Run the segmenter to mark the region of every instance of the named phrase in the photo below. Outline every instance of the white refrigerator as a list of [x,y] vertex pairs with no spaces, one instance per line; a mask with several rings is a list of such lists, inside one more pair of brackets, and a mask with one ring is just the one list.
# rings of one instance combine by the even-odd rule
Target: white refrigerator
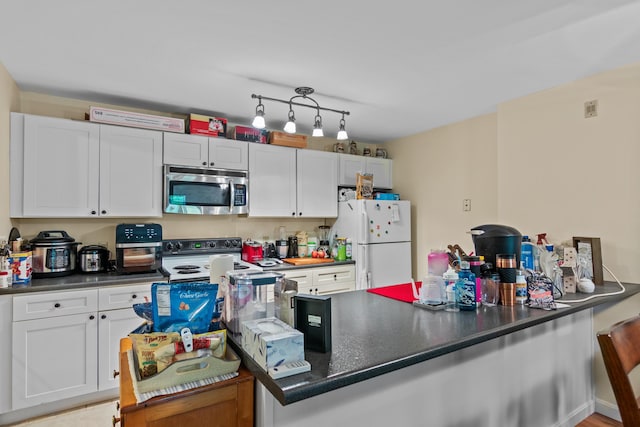
[[397,201],[381,200],[350,200],[339,202],[337,219],[332,228],[331,238],[342,237],[352,239],[352,256],[355,261],[356,279],[356,289],[365,289],[410,282],[412,277],[411,256],[411,222],[410,201],[404,200]]

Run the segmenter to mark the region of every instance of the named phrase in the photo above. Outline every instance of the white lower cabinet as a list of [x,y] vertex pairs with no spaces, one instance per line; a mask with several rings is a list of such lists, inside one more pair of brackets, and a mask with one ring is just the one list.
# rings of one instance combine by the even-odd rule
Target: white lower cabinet
[[32,406],[118,387],[118,381],[114,377],[114,371],[118,371],[119,341],[143,322],[133,311],[132,304],[150,299],[150,284],[136,284],[93,289],[34,293],[13,296],[12,337],[12,360],[11,364],[12,398],[11,411]]
[[277,271],[284,274],[286,278],[297,281],[299,294],[323,295],[356,290],[355,281],[355,266],[351,264],[337,266],[309,268]]
[[[12,351],[12,409],[15,410],[97,391],[97,335],[98,321],[96,317],[97,305],[97,291],[78,291],[79,296],[72,292],[62,292],[42,293],[13,297]],[[84,311],[76,314],[65,314],[65,309],[71,312]],[[78,304],[84,300],[87,304]]]
[[143,323],[142,319],[136,315],[132,308],[133,304],[145,302],[145,298],[151,301],[150,284],[142,284],[103,288],[99,289],[98,336],[98,390],[104,390],[119,387],[119,379],[113,375],[119,370],[119,341]]

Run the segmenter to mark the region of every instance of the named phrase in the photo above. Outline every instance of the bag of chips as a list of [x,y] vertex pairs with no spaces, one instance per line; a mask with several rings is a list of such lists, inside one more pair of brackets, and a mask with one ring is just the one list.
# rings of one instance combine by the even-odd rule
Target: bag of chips
[[153,332],[179,332],[187,326],[193,334],[209,332],[216,303],[218,285],[209,283],[152,283]]

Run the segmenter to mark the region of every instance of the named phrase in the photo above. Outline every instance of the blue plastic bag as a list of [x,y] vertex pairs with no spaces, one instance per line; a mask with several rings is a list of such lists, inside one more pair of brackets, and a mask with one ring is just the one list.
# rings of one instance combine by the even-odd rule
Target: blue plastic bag
[[193,334],[208,332],[209,330],[216,304],[218,285],[209,283],[152,283],[153,332],[178,332],[185,327],[189,328]]

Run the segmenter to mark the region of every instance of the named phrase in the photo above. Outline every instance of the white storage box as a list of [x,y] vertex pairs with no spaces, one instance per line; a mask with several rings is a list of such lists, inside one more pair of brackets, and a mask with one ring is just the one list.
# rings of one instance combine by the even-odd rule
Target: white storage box
[[304,360],[304,334],[278,319],[274,317],[269,318],[246,321],[242,323],[242,347],[257,364],[267,371],[268,369],[288,363],[302,361]]
[[94,122],[133,127],[180,133],[185,133],[185,121],[182,119],[124,111],[92,106],[90,110],[89,120]]

